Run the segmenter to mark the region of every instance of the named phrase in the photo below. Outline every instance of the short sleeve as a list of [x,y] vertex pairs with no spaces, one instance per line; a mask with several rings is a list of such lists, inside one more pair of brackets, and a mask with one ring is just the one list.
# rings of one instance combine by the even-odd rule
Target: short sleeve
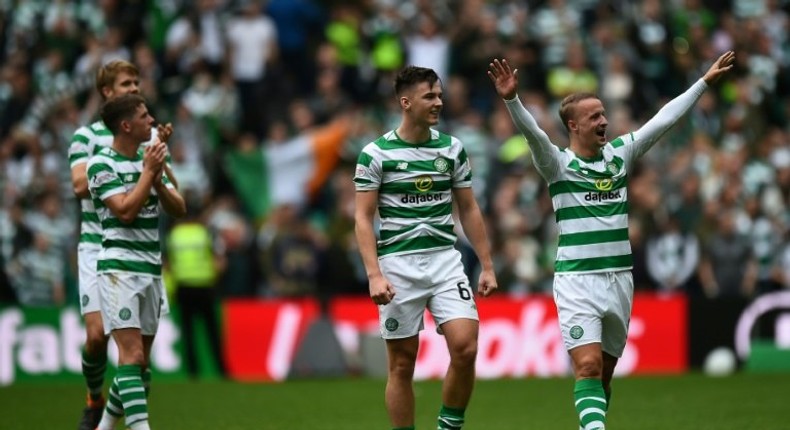
[[470,161],[465,149],[462,146],[454,163],[455,168],[453,174],[453,188],[467,188],[472,186],[472,173]]
[[374,157],[370,155],[366,147],[360,154],[358,158],[355,170],[354,181],[357,191],[367,191],[378,190],[380,187],[382,179],[380,163],[377,162]]
[[88,183],[90,192],[93,198],[104,200],[114,195],[125,193],[126,189],[123,182],[114,170],[107,164],[99,162],[89,164],[88,169]]
[[77,165],[88,162],[90,157],[89,148],[89,138],[78,131],[73,135],[68,152],[69,164],[72,169]]

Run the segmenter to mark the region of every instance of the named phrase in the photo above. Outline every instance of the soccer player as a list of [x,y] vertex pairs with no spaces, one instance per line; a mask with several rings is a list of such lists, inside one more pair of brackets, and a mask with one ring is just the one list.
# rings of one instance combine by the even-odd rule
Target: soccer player
[[537,170],[548,183],[559,231],[559,244],[555,263],[554,294],[563,340],[571,358],[575,379],[574,397],[581,427],[586,430],[604,429],[611,391],[611,382],[615,366],[625,347],[633,299],[632,259],[627,227],[627,175],[638,157],[645,153],[693,106],[710,84],[733,67],[734,53],[730,51],[720,56],[701,79],[658,111],[655,116],[637,130],[607,142],[608,123],[602,103],[595,95],[587,93],[571,94],[562,100],[559,111],[560,117],[569,134],[569,147],[562,150],[552,143],[517,97],[518,79],[516,70],[512,70],[506,61],[494,60],[489,66],[488,74],[518,128],[526,138]]
[[[459,219],[481,263],[478,291],[481,296],[489,296],[497,287],[484,222],[471,188],[471,167],[466,153],[459,139],[430,128],[437,124],[443,104],[441,81],[432,69],[410,66],[401,70],[395,78],[395,90],[402,112],[402,120],[398,127],[365,146],[358,158],[354,180],[356,187],[356,236],[367,273],[371,299],[379,306],[380,328],[388,352],[388,379],[385,392],[386,407],[393,427],[399,430],[415,429],[415,403],[412,382],[425,309],[429,310],[438,327],[437,331],[445,336],[450,355],[450,363],[444,383],[438,429],[460,429],[464,422],[464,414],[473,390],[479,321],[475,300],[455,244],[453,204],[457,205]],[[378,209],[381,224],[378,244],[374,230],[374,217]]]
[[[101,243],[101,227],[89,194],[86,167],[89,159],[103,148],[112,145],[113,135],[101,120],[80,128],[73,135],[69,150],[69,159],[73,189],[81,204],[81,231],[78,248],[78,281],[80,301],[80,309],[84,319],[86,331],[86,340],[82,358],[82,369],[87,385],[87,405],[84,410],[79,425],[79,430],[93,430],[100,420],[105,402],[103,394],[104,374],[106,369],[108,336],[105,335],[100,313],[100,301],[96,278],[96,263]],[[124,94],[139,93],[139,72],[136,66],[124,60],[113,60],[97,70],[95,86],[104,101]],[[163,125],[159,125],[148,143],[152,143],[157,136],[165,143],[172,132],[172,124]],[[166,166],[168,177],[172,183],[177,184],[171,171]],[[150,381],[150,370],[146,369],[144,375],[146,386]],[[168,303],[163,303],[164,309],[168,309]]]
[[151,348],[158,325],[162,304],[165,300],[161,277],[161,256],[158,227],[160,207],[171,216],[179,218],[186,214],[185,202],[170,182],[164,171],[167,148],[160,140],[141,149],[141,144],[149,140],[154,120],[148,112],[143,98],[136,94],[127,94],[109,99],[102,107],[100,114],[103,122],[114,136],[112,146],[104,148],[91,158],[88,164],[89,189],[101,224],[101,250],[97,263],[101,315],[105,333],[111,334],[119,349],[118,369],[111,388],[110,399],[98,427],[101,430],[112,430],[123,409],[126,425],[133,430],[149,430],[147,403],[141,372],[147,367]]

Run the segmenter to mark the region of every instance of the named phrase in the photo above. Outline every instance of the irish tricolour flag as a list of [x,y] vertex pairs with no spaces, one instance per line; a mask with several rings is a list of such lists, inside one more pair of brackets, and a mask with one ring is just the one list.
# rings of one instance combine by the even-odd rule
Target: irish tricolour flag
[[267,145],[256,151],[237,151],[227,154],[225,161],[225,170],[237,191],[247,212],[256,219],[263,217],[274,207],[285,204],[302,205],[308,203],[322,187],[338,163],[342,147],[346,140],[349,130],[348,120],[340,119],[326,125],[314,128],[283,142]]

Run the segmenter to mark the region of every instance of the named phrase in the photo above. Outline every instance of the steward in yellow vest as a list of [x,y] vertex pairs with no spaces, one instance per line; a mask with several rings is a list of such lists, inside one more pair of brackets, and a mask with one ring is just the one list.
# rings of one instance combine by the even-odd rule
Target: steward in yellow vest
[[202,318],[207,332],[210,349],[219,372],[223,377],[225,373],[224,357],[219,339],[220,324],[217,315],[217,303],[216,282],[224,264],[224,258],[216,252],[211,233],[208,228],[197,220],[194,213],[192,216],[176,224],[167,236],[167,260],[170,273],[176,288],[175,294],[180,314],[181,330],[184,343],[184,354],[188,372],[191,377],[197,378],[199,368],[197,360],[195,322],[198,318]]
[[183,284],[192,287],[213,287],[217,277],[217,271],[211,235],[207,227],[195,220],[177,224],[171,231],[167,241],[169,264],[171,275],[176,284]]

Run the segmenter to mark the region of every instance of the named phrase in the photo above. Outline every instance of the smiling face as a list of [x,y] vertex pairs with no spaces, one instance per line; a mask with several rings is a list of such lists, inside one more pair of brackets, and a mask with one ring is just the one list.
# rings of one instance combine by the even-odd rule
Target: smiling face
[[600,99],[591,95],[581,95],[576,97],[570,96],[563,101],[561,108],[561,116],[568,129],[572,150],[583,156],[594,156],[607,142],[606,132],[608,125],[605,110]]
[[112,87],[104,87],[103,92],[106,99],[116,97],[127,94],[139,94],[140,91],[139,86],[139,76],[125,71],[119,72],[114,81]]
[[134,65],[124,60],[113,60],[98,69],[96,75],[96,87],[104,101],[127,94],[139,94],[140,90],[139,83],[139,69]]
[[403,93],[400,98],[401,106],[405,114],[413,124],[428,127],[438,124],[439,120],[439,116],[443,106],[443,92],[439,81],[436,81],[432,84],[425,82],[421,82],[416,84]]
[[396,74],[394,85],[394,89],[403,114],[403,121],[399,133],[407,129],[411,129],[409,138],[422,140],[426,139],[430,127],[437,124],[439,120],[439,115],[443,106],[441,80],[434,70],[427,68],[415,66],[407,66]]
[[107,82],[99,88],[104,99],[107,100],[128,94],[140,94],[140,85],[139,74],[131,66],[122,68],[119,66],[117,69],[110,72],[105,72],[106,76],[101,78]]

